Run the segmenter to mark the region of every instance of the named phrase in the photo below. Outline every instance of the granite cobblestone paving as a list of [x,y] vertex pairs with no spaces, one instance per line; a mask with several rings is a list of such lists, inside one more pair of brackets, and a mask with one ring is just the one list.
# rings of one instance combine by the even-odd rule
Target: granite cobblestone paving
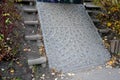
[[67,4],[53,3],[49,3],[37,2],[37,6],[39,15],[39,18],[43,35],[46,52],[48,59],[49,67],[57,69],[58,71],[63,70],[61,71],[67,72],[71,71],[78,70],[81,68],[88,67],[97,66],[103,64],[105,64],[107,60],[108,61],[110,57],[109,52],[105,48],[103,45],[102,40],[99,35],[96,28],[95,27],[90,18],[86,12],[84,6],[81,4]]

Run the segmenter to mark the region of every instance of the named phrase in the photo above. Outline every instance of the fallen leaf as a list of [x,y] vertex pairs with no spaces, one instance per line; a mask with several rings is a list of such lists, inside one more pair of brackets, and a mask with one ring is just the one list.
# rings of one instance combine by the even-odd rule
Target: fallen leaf
[[6,69],[2,68],[0,69],[3,71]]
[[15,63],[20,64],[20,62],[18,61]]
[[13,68],[12,70],[11,68],[10,73],[14,73],[15,72]]
[[53,73],[52,71],[51,75],[55,75],[54,71]]
[[55,80],[58,80],[58,78],[55,78]]
[[45,74],[42,74],[42,77],[45,77]]
[[24,48],[23,51],[28,52],[32,51],[30,50],[32,49]]
[[56,73],[58,71],[54,68],[52,68],[51,71],[51,73]]
[[74,76],[76,74],[72,73],[67,73],[68,76]]

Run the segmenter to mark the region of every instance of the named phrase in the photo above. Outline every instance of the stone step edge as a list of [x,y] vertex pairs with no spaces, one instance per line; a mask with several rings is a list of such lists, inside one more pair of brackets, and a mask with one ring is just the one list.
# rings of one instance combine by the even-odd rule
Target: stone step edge
[[26,12],[34,12],[32,13],[37,12],[38,12],[36,8],[24,8],[23,11]]
[[24,36],[25,40],[41,40],[42,39],[42,35],[38,34],[34,34],[36,35],[26,35]]
[[86,7],[97,8],[101,8],[101,7],[96,5],[92,2],[84,2],[84,4]]
[[47,63],[47,57],[39,57],[41,58],[33,59],[28,59],[28,65],[34,65],[39,64],[43,64]]
[[37,20],[35,21],[24,21],[24,24],[29,25],[38,25],[39,23],[39,21]]
[[100,14],[101,13],[102,15],[102,12],[98,10],[87,10],[85,11],[89,14],[93,13]]
[[98,32],[103,33],[107,33],[111,31],[111,29],[107,28],[105,29],[98,29]]
[[100,23],[100,20],[98,19],[92,19],[93,23]]

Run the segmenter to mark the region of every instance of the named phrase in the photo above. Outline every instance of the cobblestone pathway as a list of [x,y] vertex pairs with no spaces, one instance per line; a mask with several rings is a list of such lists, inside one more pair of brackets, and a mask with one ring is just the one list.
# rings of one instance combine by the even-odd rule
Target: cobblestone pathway
[[40,21],[41,27],[43,34],[45,46],[50,68],[54,68],[60,71],[61,70],[65,72],[77,70],[81,68],[99,65],[102,64],[103,64],[108,60],[110,56],[108,52],[104,47],[102,43],[102,40],[99,35],[95,27],[87,14],[83,5],[77,4],[63,4],[45,3],[40,3],[38,2],[37,6],[39,14]]

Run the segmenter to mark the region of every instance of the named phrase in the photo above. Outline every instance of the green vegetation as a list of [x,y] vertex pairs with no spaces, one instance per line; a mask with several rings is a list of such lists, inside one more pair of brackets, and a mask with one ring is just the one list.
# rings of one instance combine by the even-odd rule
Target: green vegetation
[[[118,40],[120,40],[120,0],[93,0],[95,4],[102,7],[103,12],[97,15],[97,18],[100,20],[101,24],[102,25],[107,27],[111,29],[112,30],[112,34],[113,33],[116,35],[112,36]],[[120,57],[120,53],[119,52],[117,53],[113,53],[111,54],[111,58],[107,63],[107,65],[109,65],[113,67],[120,67],[120,61],[119,63]],[[110,45],[110,41],[109,43],[110,40],[105,40],[108,41],[103,43],[109,47]],[[116,46],[112,45],[111,46],[112,46],[116,48]]]
[[99,16],[97,16],[99,20],[100,20],[102,25],[109,27],[115,34],[116,32],[116,37],[120,38],[120,0],[94,0],[94,3],[102,7],[103,11],[103,13],[98,15]]
[[18,24],[16,24],[18,20],[19,22],[20,18],[20,17],[14,5],[14,0],[3,0],[1,4],[0,5],[0,61],[5,60],[9,60],[11,59],[18,53],[19,43],[17,42],[18,38],[18,33],[15,33],[18,31],[16,31],[18,28]]

